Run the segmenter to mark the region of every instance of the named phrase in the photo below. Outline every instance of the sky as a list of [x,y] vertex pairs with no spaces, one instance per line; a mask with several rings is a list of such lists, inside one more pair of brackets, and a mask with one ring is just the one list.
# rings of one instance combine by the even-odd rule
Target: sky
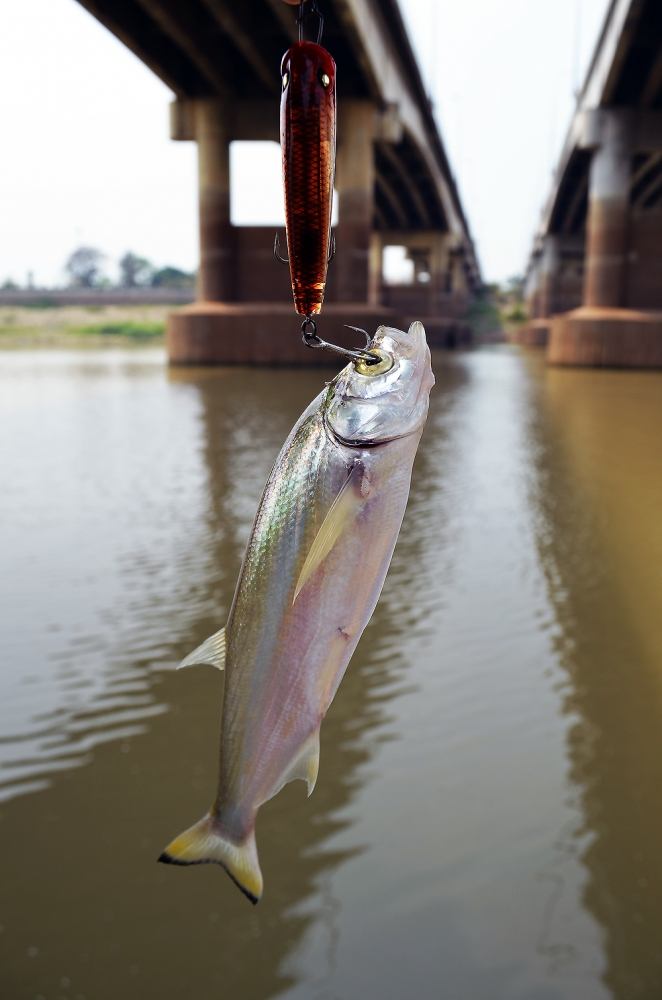
[[[76,245],[94,245],[106,254],[106,272],[113,278],[118,258],[129,249],[159,266],[170,264],[191,271],[197,266],[196,150],[192,142],[172,142],[168,136],[169,89],[74,0],[22,0],[6,13],[0,43],[0,118],[4,124],[0,168],[0,284],[8,277],[23,284],[30,272],[36,285],[47,286],[63,282],[65,261]],[[522,272],[574,105],[573,93],[580,88],[609,0],[400,0],[478,251],[485,281],[501,281]],[[256,150],[238,144],[232,151],[232,216],[236,224],[283,224],[279,152],[274,143]]]

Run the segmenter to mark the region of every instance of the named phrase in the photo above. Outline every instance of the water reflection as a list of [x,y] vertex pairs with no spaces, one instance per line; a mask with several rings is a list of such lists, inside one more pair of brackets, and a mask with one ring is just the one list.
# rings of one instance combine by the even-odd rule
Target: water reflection
[[597,1000],[659,994],[654,934],[659,922],[659,786],[660,620],[656,615],[662,473],[651,449],[659,448],[657,382],[633,389],[630,375],[604,382],[587,373],[545,373],[507,349],[434,359],[437,381],[403,531],[380,604],[323,727],[320,779],[311,800],[297,782],[261,810],[258,836],[267,894],[254,911],[216,868],[168,869],[153,861],[169,836],[204,812],[216,783],[222,676],[203,667],[175,675],[174,663],[220,624],[227,612],[255,505],[274,456],[297,415],[320,386],[318,372],[168,371],[159,352],[0,354],[0,452],[4,476],[0,530],[3,667],[0,671],[0,832],[6,865],[0,896],[0,993],[13,997],[289,997],[452,997],[456,1000]]
[[[425,569],[430,516],[424,497],[433,493],[434,468],[423,455],[412,500],[414,511],[382,605],[323,731],[322,771],[315,796],[308,802],[295,785],[262,810],[259,839],[269,891],[258,915],[250,912],[219,873],[207,869],[203,878],[160,870],[152,860],[169,831],[204,810],[216,781],[216,744],[221,692],[219,677],[203,669],[182,675],[157,670],[159,662],[169,666],[217,625],[227,609],[256,502],[269,467],[294,418],[319,387],[319,373],[279,373],[276,389],[272,372],[164,372],[154,357],[108,368],[95,359],[73,358],[63,371],[59,357],[52,369],[42,356],[35,360],[42,399],[62,392],[61,376],[79,386],[80,433],[94,439],[89,401],[98,409],[96,446],[81,456],[68,440],[74,420],[65,406],[61,429],[50,412],[53,464],[46,472],[57,504],[64,505],[57,488],[78,504],[67,573],[60,564],[51,571],[73,591],[85,590],[90,608],[49,602],[27,574],[16,609],[16,636],[24,642],[30,613],[39,606],[60,622],[46,625],[46,662],[32,677],[23,717],[17,710],[23,681],[2,700],[8,711],[3,740],[4,789],[7,795],[42,791],[2,814],[4,843],[21,843],[21,855],[29,860],[39,920],[30,908],[4,915],[13,944],[2,968],[17,997],[26,983],[45,994],[57,987],[99,997],[125,995],[149,973],[149,989],[163,995],[205,994],[213,986],[234,996],[265,997],[280,993],[299,979],[295,956],[305,934],[320,962],[318,977],[330,975],[336,963],[340,905],[327,874],[364,848],[356,838],[340,847],[339,834],[352,823],[349,807],[376,746],[393,736],[387,704],[404,689],[403,632],[414,644],[434,598]],[[165,958],[181,938],[182,913],[194,928],[180,972]],[[15,580],[33,542],[19,535],[8,548]],[[29,453],[44,452],[44,427],[38,415],[27,427]],[[5,879],[3,899],[18,901],[25,876],[17,870]],[[81,476],[94,490],[94,503],[81,496]],[[104,393],[112,397],[112,420],[98,401]],[[104,586],[98,608],[90,591],[99,580]],[[253,959],[258,940],[269,939],[258,964]],[[443,514],[435,513],[434,531],[443,531]],[[133,926],[146,931],[131,945]],[[20,484],[21,450],[13,483]]]
[[534,498],[538,512],[537,542],[557,623],[556,644],[567,679],[562,689],[563,709],[570,721],[567,738],[570,778],[576,790],[583,820],[573,833],[588,877],[583,894],[583,903],[603,928],[606,966],[603,975],[611,995],[620,999],[662,996],[662,863],[659,846],[662,841],[662,671],[662,602],[661,453],[659,437],[650,431],[662,422],[662,380],[658,374],[550,371],[541,379],[532,430],[539,447]]
[[[151,628],[167,563],[154,559],[152,544],[177,548],[182,536],[167,526],[168,501],[173,502],[172,455],[168,455],[160,359],[151,352],[137,352],[135,359],[113,354],[16,353],[3,356],[0,431],[3,483],[0,499],[0,548],[3,570],[0,579],[5,669],[0,676],[1,696],[0,797],[7,798],[48,785],[47,774],[89,760],[88,751],[100,741],[123,738],[145,731],[145,721],[163,710],[153,699],[144,673],[135,663],[145,648],[162,653],[162,631]],[[143,486],[144,468],[132,456],[132,441],[143,440],[158,454],[163,468],[158,481],[163,490],[158,507]],[[182,406],[180,432],[186,437],[193,415]],[[130,392],[134,384],[141,384],[140,395]]]

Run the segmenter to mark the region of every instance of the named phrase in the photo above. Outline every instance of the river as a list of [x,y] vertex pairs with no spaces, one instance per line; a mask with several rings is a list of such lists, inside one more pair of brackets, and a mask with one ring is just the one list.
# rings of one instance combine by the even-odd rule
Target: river
[[409,508],[381,600],[323,726],[320,777],[311,799],[296,781],[261,810],[257,832],[266,894],[254,909],[216,866],[177,868],[155,864],[166,841],[205,812],[215,789],[222,675],[206,667],[175,673],[176,662],[225,620],[255,506],[273,459],[293,422],[322,384],[319,370],[168,369],[160,349],[0,352],[0,995],[7,1000],[143,1000],[148,997],[250,1000],[401,1000],[657,1000],[662,989],[662,373],[546,370],[539,354],[501,347],[433,357],[437,383],[415,469]]

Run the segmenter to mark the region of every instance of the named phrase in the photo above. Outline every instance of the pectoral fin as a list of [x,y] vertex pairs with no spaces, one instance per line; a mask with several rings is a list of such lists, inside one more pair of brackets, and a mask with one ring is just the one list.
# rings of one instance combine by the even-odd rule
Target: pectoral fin
[[348,527],[360,508],[362,500],[367,496],[368,488],[363,462],[357,461],[353,466],[348,477],[341,488],[327,514],[312,544],[298,578],[292,602],[294,604],[299,594],[308,581],[331,551],[341,535]]
[[226,643],[225,628],[223,628],[208,638],[191,653],[182,660],[176,669],[180,669],[194,665],[201,664],[208,664],[216,667],[221,670],[225,668]]

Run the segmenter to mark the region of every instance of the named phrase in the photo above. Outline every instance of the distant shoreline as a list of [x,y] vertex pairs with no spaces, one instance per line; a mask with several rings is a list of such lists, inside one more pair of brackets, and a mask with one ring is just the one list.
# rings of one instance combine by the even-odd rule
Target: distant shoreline
[[42,288],[24,289],[0,289],[0,309],[7,307],[23,307],[37,309],[77,306],[96,308],[102,306],[173,306],[189,304],[195,300],[194,288],[161,288],[139,287],[135,288],[85,289],[46,289]]
[[87,304],[33,306],[0,304],[0,350],[37,347],[77,349],[91,347],[164,345],[166,318],[172,304],[152,303],[110,304],[91,302]]

